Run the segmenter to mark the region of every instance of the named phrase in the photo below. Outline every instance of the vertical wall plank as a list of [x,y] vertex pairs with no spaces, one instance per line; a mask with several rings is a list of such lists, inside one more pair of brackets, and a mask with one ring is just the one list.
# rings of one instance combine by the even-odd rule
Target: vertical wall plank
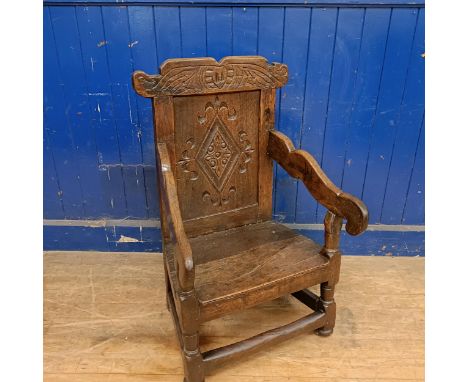
[[233,29],[232,33],[233,37],[233,55],[257,55],[258,31],[258,8],[254,7],[237,7],[233,9]]
[[65,215],[63,207],[62,194],[58,180],[52,151],[47,138],[47,131],[44,131],[43,136],[43,174],[44,172],[43,181],[44,215],[52,219],[64,219]]
[[[133,65],[132,69],[137,70],[142,70],[148,73],[156,73],[158,69],[157,47],[155,37],[153,10],[152,6],[132,6],[128,8],[128,16],[130,35],[130,48]],[[143,163],[147,165],[155,165],[155,157],[153,128],[152,107],[150,100],[136,95],[136,100],[138,111],[138,115],[139,129],[141,133],[141,140],[143,159]]]
[[412,173],[405,205],[403,211],[403,218],[401,222],[403,224],[424,224],[425,196],[425,167],[424,163],[425,151],[425,135],[424,118],[423,120],[421,129],[421,133],[418,140],[418,147]]
[[[301,139],[301,148],[312,153],[320,164],[321,160],[327,111],[327,103],[330,86],[330,79],[335,41],[337,14],[337,8],[313,9],[312,12],[306,85],[303,124]],[[316,215],[317,203],[300,181],[298,185],[296,223],[316,223]]]
[[[276,125],[290,136],[295,145],[311,152],[321,163],[328,175],[346,191],[363,198],[370,210],[371,223],[400,224],[423,224],[424,181],[424,131],[420,133],[424,107],[424,9],[391,7],[350,8],[241,6],[167,6],[109,4],[105,6],[44,6],[44,169],[45,217],[52,218],[137,218],[158,217],[151,103],[147,100],[136,96],[131,86],[131,73],[137,69],[155,73],[159,64],[168,58],[212,56],[217,59],[230,55],[263,55],[269,60],[289,64],[290,83],[277,94]],[[289,222],[308,223],[321,222],[324,212],[310,196],[306,189],[277,168],[274,188],[275,214],[278,219]]]
[[[155,26],[152,6],[130,6],[128,10],[130,37],[130,47],[134,70],[142,70],[148,73],[156,73],[158,70],[157,46],[155,36]],[[148,217],[153,218],[159,217],[158,191],[156,183],[154,138],[153,125],[153,117],[151,100],[136,95],[136,103],[137,107],[139,128],[143,167],[142,167]]]
[[63,91],[66,104],[65,114],[73,137],[73,142],[76,152],[76,159],[79,167],[80,181],[83,198],[82,202],[85,215],[91,217],[97,217],[103,215],[103,199],[97,170],[97,153],[91,121],[88,99],[88,92],[85,74],[83,68],[80,39],[74,7],[53,7],[51,11],[51,15],[57,52],[59,68],[61,76],[64,81]]
[[418,128],[421,124],[424,112],[424,59],[422,55],[424,52],[424,9],[421,9],[419,15],[410,63],[407,75],[402,103],[399,112],[397,127],[397,133],[392,154],[389,175],[387,179],[387,186],[385,192],[381,219],[381,223],[386,224],[399,224],[402,219],[403,209],[406,197],[406,188],[409,183],[412,166],[417,147],[419,132]]
[[226,7],[213,8],[209,7],[206,9],[207,45],[207,51],[208,55],[218,60],[226,56],[232,55],[233,49],[233,37],[232,32],[233,12],[232,8]]
[[206,21],[206,8],[181,7],[180,10],[181,27],[182,55],[184,57],[205,57],[207,54],[207,45],[206,38],[207,40]]
[[342,189],[354,195],[361,196],[363,187],[368,156],[371,133],[379,91],[391,12],[388,8],[376,9],[366,9],[366,14],[363,31],[361,51],[358,67],[355,90],[355,100],[348,127],[348,134],[342,184]]
[[[309,40],[310,14],[310,8],[288,8],[285,14],[283,62],[288,65],[289,71],[289,81],[283,88],[281,94],[279,117],[279,129],[289,136],[294,144],[298,147],[300,140],[300,135],[302,123],[302,114],[304,102],[305,78],[306,74]],[[282,221],[290,222],[294,221],[297,189],[297,181],[289,176],[282,168],[277,167],[276,178],[276,188],[274,213],[277,218]]]
[[[258,54],[267,58],[271,62],[283,62],[284,29],[285,9],[283,8],[259,8],[258,27]],[[279,123],[279,116],[280,90],[277,90],[276,99],[275,117],[276,125]]]
[[[282,62],[283,60],[284,30],[285,8],[262,8],[259,9],[258,24],[258,54],[267,58],[271,62]],[[276,90],[275,121],[276,128],[278,127],[279,123],[280,98],[281,90]],[[272,199],[274,202],[276,195],[276,187],[273,187]],[[274,175],[276,175],[277,170],[277,164],[274,162],[273,169]],[[276,184],[276,176],[273,179],[273,184]]]
[[380,223],[380,218],[391,155],[397,125],[400,106],[403,95],[415,30],[417,15],[417,9],[394,9],[392,14],[387,45],[377,108],[372,130],[372,136],[365,180],[363,198],[370,211],[370,223]]
[[86,214],[83,208],[83,195],[81,189],[80,176],[80,172],[76,155],[76,147],[73,141],[73,137],[69,122],[66,115],[67,105],[64,96],[64,82],[61,77],[61,73],[58,58],[51,12],[56,8],[51,6],[44,13],[44,125],[45,133],[50,143],[55,160],[57,173],[61,186],[62,196],[65,218],[84,218]]
[[129,33],[129,24],[127,7],[120,6],[118,7],[102,7],[103,22],[106,40],[105,46],[107,53],[112,92],[114,117],[119,138],[119,147],[121,159],[120,165],[122,170],[125,184],[125,197],[128,217],[141,218],[147,217],[147,211],[145,189],[145,185],[142,168],[142,153],[140,139],[141,134],[138,123],[138,111],[136,103],[136,96],[131,86],[131,77],[133,70],[131,47],[132,43]]
[[265,57],[272,62],[281,62],[283,55],[282,49],[283,51],[284,8],[259,8],[258,24],[259,22],[258,31],[258,54]]
[[[158,57],[160,66],[167,58],[181,57],[182,54],[181,49],[181,32],[180,21],[181,15],[179,7],[154,7],[154,17],[156,32],[156,36],[158,52]],[[154,184],[157,177],[155,172],[151,174]]]
[[156,30],[156,34],[158,51],[158,58],[161,65],[166,60],[170,58],[181,57],[181,43],[180,20],[179,7],[161,7],[157,6],[154,10]]
[[125,192],[122,169],[117,167],[109,169],[106,165],[121,163],[119,147],[119,139],[114,119],[110,76],[107,63],[108,59],[105,46],[106,42],[103,29],[101,7],[76,7],[76,15],[81,47],[83,66],[87,82],[88,96],[87,100],[91,115],[91,125],[94,131],[99,169],[98,174],[104,199],[102,204],[105,209],[104,215],[115,217],[122,217],[127,215],[125,196]]
[[[338,18],[329,96],[327,110],[327,114],[321,163],[325,172],[336,185],[340,186],[344,162],[345,145],[350,118],[355,99],[356,74],[358,70],[359,57],[361,48],[362,35],[365,10],[361,8],[348,8],[339,10]],[[319,205],[317,216],[317,221],[323,221],[326,211],[323,207]]]

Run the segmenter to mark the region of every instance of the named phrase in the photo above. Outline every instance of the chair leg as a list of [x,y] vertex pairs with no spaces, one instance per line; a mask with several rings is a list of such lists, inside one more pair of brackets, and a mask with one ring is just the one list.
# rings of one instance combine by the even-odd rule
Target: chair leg
[[171,311],[170,306],[170,300],[168,299],[172,298],[172,293],[171,286],[169,278],[167,271],[165,271],[165,275],[166,297],[166,307],[169,312]]
[[330,284],[329,282],[321,283],[320,289],[321,293],[320,298],[321,303],[325,312],[327,316],[327,324],[323,327],[316,330],[316,334],[323,336],[328,336],[332,334],[335,325],[336,313],[336,304],[334,298],[334,293],[335,285]]
[[183,349],[182,349],[185,374],[184,382],[205,382],[203,359],[200,351],[199,344],[199,335],[198,331],[193,334],[182,334]]

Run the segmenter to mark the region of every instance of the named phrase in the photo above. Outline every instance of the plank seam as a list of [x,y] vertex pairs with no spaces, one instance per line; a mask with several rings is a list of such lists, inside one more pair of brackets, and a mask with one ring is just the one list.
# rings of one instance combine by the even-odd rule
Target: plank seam
[[397,119],[396,128],[393,135],[392,149],[391,151],[384,191],[383,195],[382,202],[380,209],[379,222],[381,222],[386,199],[389,179],[392,166],[396,142],[398,137],[398,133],[400,128],[401,117],[401,113],[407,90],[408,77],[411,64],[415,47],[415,39],[418,25],[419,17],[419,9],[418,11],[415,22],[411,44],[410,52],[405,73],[405,77],[402,94],[400,100]]
[[[65,112],[65,117],[67,128],[73,148],[72,157],[75,163],[77,172],[77,182],[79,186],[81,198],[81,203],[80,203],[83,215],[86,216],[86,212],[84,203],[84,199],[83,188],[81,184],[81,169],[76,159],[76,146],[75,141],[70,122],[68,115]],[[64,100],[68,99],[65,92],[64,85],[62,69],[62,64],[58,52],[57,42],[55,29],[50,9],[48,13],[51,28],[52,36],[54,41],[55,55],[56,55],[57,65],[59,72],[58,76],[61,80],[60,89]],[[68,213],[65,213],[65,217],[67,217]]]
[[[97,228],[100,227],[147,227],[160,228],[160,219],[143,219],[139,220],[135,219],[125,219],[111,219],[89,220],[56,219],[43,219],[43,226],[68,226],[91,227]],[[394,225],[372,224],[368,226],[367,231],[405,232],[425,232],[425,225]],[[289,228],[301,230],[323,230],[323,224],[303,224],[291,223],[289,224],[283,224]]]
[[[113,123],[116,136],[117,146],[120,163],[122,163],[122,152],[120,144],[120,138],[119,133],[116,122],[115,115],[115,96],[113,86],[112,86],[112,80],[109,85],[110,94],[111,98],[111,107],[113,119]],[[121,167],[120,171],[120,175],[122,179],[122,188],[123,193],[125,210],[128,212],[127,194],[126,187],[126,180],[124,176],[123,167]],[[107,45],[109,44],[105,44],[104,49],[106,60],[106,67],[108,75],[110,80],[112,79],[110,67],[109,62],[109,55]],[[107,41],[106,29],[104,21],[104,18],[102,6],[100,8],[100,12],[102,27],[104,41]],[[113,194],[111,197],[111,206],[113,209]],[[110,172],[108,172],[108,176],[110,177]]]
[[375,130],[375,121],[379,107],[380,98],[381,92],[381,88],[384,70],[385,70],[385,66],[387,54],[388,42],[390,31],[393,15],[393,9],[392,7],[390,14],[388,23],[386,36],[385,47],[380,72],[377,96],[375,103],[375,107],[371,121],[369,132],[368,149],[364,174],[364,178],[362,184],[360,199],[362,200],[364,194],[366,181],[367,177],[370,155],[372,148],[372,144],[374,140]]
[[[324,151],[325,147],[326,136],[328,120],[329,109],[330,101],[330,95],[331,87],[333,79],[333,73],[334,65],[336,50],[336,42],[338,30],[338,23],[340,14],[340,10],[338,9],[336,14],[335,29],[334,40],[332,50],[332,59],[330,67],[329,77],[329,81],[327,95],[327,104],[325,114],[325,119],[324,124],[322,146],[320,156],[320,167],[323,168]],[[315,212],[315,221],[319,220],[318,219],[318,213],[320,205],[317,201]]]
[[405,202],[402,211],[401,224],[405,219],[406,210],[408,198],[410,191],[412,183],[413,175],[418,153],[420,149],[419,145],[423,128],[424,128],[425,118],[425,113],[424,111],[422,118],[418,135],[418,137],[416,145],[416,149],[414,154],[412,166],[410,175],[407,188],[405,199]]
[[[138,100],[135,99],[136,117],[136,129],[139,146],[141,165],[144,166],[144,158],[142,140],[141,138],[142,134],[141,123],[142,117],[140,108]],[[149,208],[147,191],[146,182],[146,175],[144,169],[142,169],[142,173],[144,192],[146,215],[147,219],[149,216]],[[126,11],[127,27],[129,40],[128,43],[129,47],[134,40],[130,24],[130,16],[129,9],[127,6]],[[132,71],[135,71],[135,61],[132,49],[129,49]],[[130,91],[129,96],[130,98]],[[180,12],[179,15],[180,18]]]
[[[307,45],[306,62],[304,80],[304,85],[302,105],[301,121],[300,130],[300,135],[298,148],[302,150],[302,141],[304,129],[304,121],[306,101],[308,76],[307,73],[309,70],[309,63],[310,43],[310,39],[312,23],[312,19],[313,9],[311,9],[309,17],[308,38]],[[297,218],[297,208],[299,189],[299,182],[295,181],[295,187],[296,191],[295,193],[294,216],[294,222]]]

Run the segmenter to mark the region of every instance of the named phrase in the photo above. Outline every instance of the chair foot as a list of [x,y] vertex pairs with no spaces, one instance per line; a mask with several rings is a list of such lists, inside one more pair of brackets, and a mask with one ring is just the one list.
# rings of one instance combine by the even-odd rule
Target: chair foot
[[195,332],[194,334],[183,334],[182,337],[183,348],[182,351],[182,355],[184,366],[185,376],[186,382],[204,382],[205,380],[203,358],[200,351],[199,344],[199,333]]
[[333,332],[333,328],[320,328],[315,331],[315,333],[316,335],[324,337],[330,336]]
[[327,316],[327,322],[325,326],[316,330],[316,334],[323,337],[330,336],[333,332],[335,324],[336,314],[336,304],[334,300],[334,285],[333,285],[326,282],[321,284],[321,293],[320,300],[324,310]]

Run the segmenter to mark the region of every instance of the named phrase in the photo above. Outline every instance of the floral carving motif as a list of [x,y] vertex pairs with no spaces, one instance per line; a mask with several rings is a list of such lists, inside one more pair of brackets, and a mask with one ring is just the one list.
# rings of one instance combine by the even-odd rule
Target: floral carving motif
[[[229,121],[233,121],[237,119],[237,114],[235,109],[230,109],[225,101],[221,102],[216,95],[214,103],[209,102],[205,105],[204,114],[198,116],[198,120],[201,126],[202,125],[206,124],[209,119],[213,119],[214,117],[224,113],[226,114],[226,119]],[[210,113],[211,117],[209,118]]]
[[206,201],[210,202],[214,206],[222,207],[224,205],[228,204],[231,199],[233,199],[236,193],[236,189],[233,185],[228,189],[227,195],[223,196],[221,194],[212,196],[209,191],[205,191],[202,196],[203,200]]
[[195,146],[193,138],[191,138],[185,142],[188,148],[182,152],[181,157],[181,159],[176,163],[183,169],[181,170],[185,173],[189,173],[191,178],[189,179],[194,180],[198,179],[198,173],[194,168],[193,163],[194,159],[189,153],[195,149]]
[[241,144],[242,149],[241,152],[241,162],[239,168],[239,172],[244,174],[247,170],[247,164],[251,161],[254,150],[250,142],[247,138],[247,133],[244,131],[240,131],[238,135],[239,135],[239,139]]

